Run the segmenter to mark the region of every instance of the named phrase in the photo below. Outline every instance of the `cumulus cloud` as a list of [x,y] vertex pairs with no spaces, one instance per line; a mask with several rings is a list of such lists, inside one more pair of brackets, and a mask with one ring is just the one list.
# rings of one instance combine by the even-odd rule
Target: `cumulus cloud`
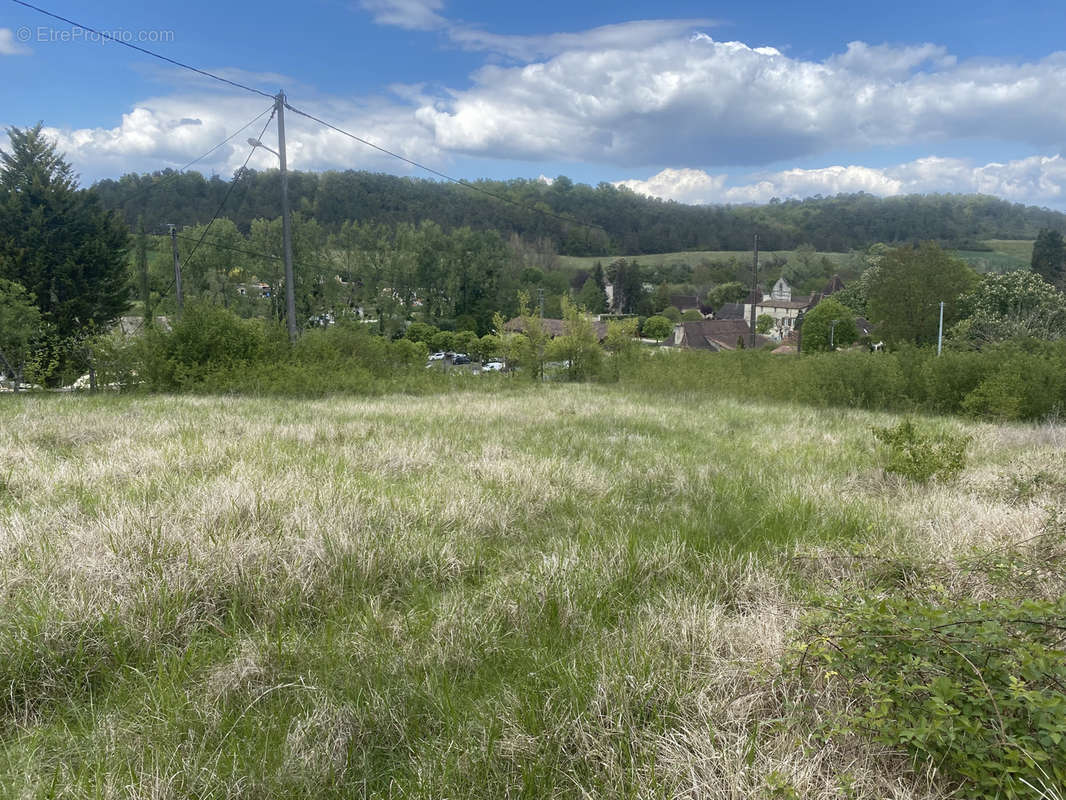
[[[262,100],[237,96],[220,105],[216,96],[184,95],[147,99],[122,116],[120,123],[112,128],[44,129],[79,172],[84,183],[129,172],[183,167],[227,138],[263,110]],[[288,164],[292,169],[314,170],[341,168],[396,171],[400,163],[364,145],[290,113],[286,118]],[[421,128],[406,114],[389,105],[371,106],[334,102],[317,110],[344,128],[368,140],[387,144],[389,148],[416,160],[438,163],[445,157]],[[243,164],[250,150],[246,138],[259,135],[269,119],[266,114],[244,132],[191,168],[228,177]],[[255,169],[276,169],[277,157],[265,150],[256,150],[248,164]],[[274,147],[276,126],[271,122],[262,138],[268,146]]]
[[1028,143],[1040,147],[1061,147],[1066,126],[1066,52],[1025,64],[954,60],[943,48],[927,45],[900,48],[852,43],[844,54],[820,62],[791,58],[770,47],[754,48],[739,42],[719,42],[702,33],[689,37],[672,37],[640,49],[605,46],[589,50],[575,49],[538,62],[512,67],[488,66],[473,74],[474,85],[423,104],[416,113],[443,148],[473,155],[523,159],[571,159],[632,166],[672,162],[680,166],[760,164],[833,150],[910,145],[976,137]]
[[[855,165],[769,173],[740,186],[718,173],[741,165],[754,167],[822,153],[908,147],[913,152],[950,151],[951,144],[968,138],[1028,145],[1031,152],[1066,153],[1066,52],[1023,63],[956,59],[942,46],[850,43],[843,52],[823,60],[792,58],[776,48],[714,39],[705,32],[692,33],[696,20],[647,20],[542,36],[499,36],[446,19],[442,0],[361,0],[382,24],[440,31],[461,46],[505,55],[522,63],[489,64],[473,73],[469,87],[437,89],[433,84],[390,87],[392,95],[371,102],[318,96],[311,110],[354,133],[415,160],[445,169],[454,157],[606,165],[612,170],[664,165],[672,167],[648,179],[627,182],[640,191],[676,199],[742,202],[786,196],[861,190],[884,195],[906,191],[985,191],[1018,200],[1065,203],[1058,157],[976,166],[954,159],[921,159],[884,170]],[[174,95],[138,102],[115,127],[54,132],[77,165],[90,177],[180,165],[215,144],[254,115],[261,100],[230,100],[225,90],[178,83]],[[294,168],[406,169],[402,165],[337,134],[292,117],[289,156]],[[219,151],[204,168],[228,173],[244,160],[243,137]],[[250,85],[293,85],[286,77],[220,71]],[[269,168],[272,155],[257,152],[252,164]],[[309,95],[308,86],[290,96]]]
[[647,179],[624,180],[615,183],[642,194],[689,203],[763,203],[773,198],[801,198],[817,195],[863,192],[881,196],[915,193],[948,192],[989,194],[1013,201],[1061,206],[1066,199],[1066,159],[1057,154],[1052,156],[1034,156],[1005,163],[995,162],[977,166],[961,159],[928,157],[886,168],[874,168],[856,165],[827,167],[818,169],[793,169],[758,175],[746,183],[731,181],[727,174],[712,174],[698,169],[665,169]]
[[848,43],[846,53],[830,58],[828,64],[832,67],[860,74],[875,75],[890,78],[906,77],[913,71],[923,66],[928,66],[935,69],[951,67],[957,63],[957,59],[949,54],[943,46],[926,43],[920,45],[893,47],[885,44],[873,46],[860,41]]
[[0,55],[18,55],[30,53],[30,49],[19,42],[11,29],[7,28],[0,28]]

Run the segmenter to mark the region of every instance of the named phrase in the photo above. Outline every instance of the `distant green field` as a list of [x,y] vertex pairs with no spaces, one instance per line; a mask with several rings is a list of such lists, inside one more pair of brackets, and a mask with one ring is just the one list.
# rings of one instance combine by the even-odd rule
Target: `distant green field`
[[[745,251],[685,251],[657,254],[625,256],[628,260],[637,261],[646,266],[657,266],[684,263],[694,266],[704,260],[715,261],[728,261],[731,257],[743,262],[750,262],[752,255],[751,250]],[[605,265],[622,256],[599,256],[587,257],[559,256],[564,267],[575,269],[591,269],[598,262]],[[817,252],[816,257],[824,256],[836,264],[842,263],[849,257],[850,253]],[[777,256],[788,258],[796,251],[788,250],[778,251],[760,251],[760,259],[767,259]]]
[[983,242],[986,245],[998,252],[1014,256],[1022,260],[1028,265],[1031,260],[1034,240],[1016,240],[990,239]]
[[961,250],[957,251],[958,255],[973,267],[977,272],[1004,272],[1028,268],[1031,260],[1033,240],[986,240],[981,242],[989,247],[992,251],[973,251]]
[[[1033,244],[1033,240],[1014,240],[993,239],[982,241],[992,250],[986,251],[957,251],[958,255],[979,272],[1001,272],[1027,268],[1030,262]],[[624,257],[653,267],[684,263],[695,266],[704,260],[713,261],[727,261],[732,258],[745,262],[749,262],[753,254],[749,251],[687,251],[629,256]],[[572,270],[591,269],[598,262],[606,265],[619,256],[601,256],[589,257],[559,256],[563,266]],[[836,265],[846,265],[851,253],[817,252],[816,257],[826,257]],[[778,257],[789,259],[794,255],[794,250],[761,251],[760,255],[763,260]]]

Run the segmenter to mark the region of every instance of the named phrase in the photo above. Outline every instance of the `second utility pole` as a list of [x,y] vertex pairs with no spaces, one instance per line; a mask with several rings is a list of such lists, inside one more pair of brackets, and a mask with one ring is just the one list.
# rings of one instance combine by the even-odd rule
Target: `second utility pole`
[[752,287],[750,299],[751,304],[750,321],[750,347],[754,349],[756,342],[757,314],[757,303],[761,301],[760,293],[758,291],[758,234],[754,234]]
[[295,311],[294,278],[292,251],[290,207],[289,209],[287,165],[284,120],[285,98],[284,92],[280,91],[275,98],[278,129],[278,150],[280,165],[283,247],[285,278],[285,291],[287,324],[290,341],[294,343],[297,337],[297,331]]
[[172,254],[174,270],[174,282],[176,295],[177,315],[180,318],[183,312],[183,290],[181,269],[179,253],[176,234],[176,225],[170,223],[169,231],[172,247]]

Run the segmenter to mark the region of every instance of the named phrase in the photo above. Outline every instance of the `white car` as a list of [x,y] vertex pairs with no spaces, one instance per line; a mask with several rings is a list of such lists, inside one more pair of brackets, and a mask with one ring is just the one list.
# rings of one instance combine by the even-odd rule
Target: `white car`
[[497,372],[502,371],[506,368],[504,362],[494,361],[483,364],[481,370],[484,372]]
[[439,361],[445,359],[445,354],[442,350],[441,352],[436,352],[429,355],[428,360],[432,362],[433,361]]

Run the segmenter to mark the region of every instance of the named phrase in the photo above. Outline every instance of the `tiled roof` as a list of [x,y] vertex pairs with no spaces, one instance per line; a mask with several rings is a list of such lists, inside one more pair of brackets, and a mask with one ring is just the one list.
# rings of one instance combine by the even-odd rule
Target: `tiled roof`
[[763,307],[772,308],[795,309],[806,309],[814,304],[813,297],[804,297],[804,298],[792,300],[768,299],[760,301],[757,305]]
[[[542,322],[550,337],[554,338],[565,334],[565,323],[563,320],[548,318],[543,318]],[[505,325],[505,330],[515,332],[523,332],[525,327],[524,323],[521,317],[516,317],[509,321]],[[607,336],[607,327],[605,323],[598,321],[592,321],[591,324],[599,339],[602,340]]]
[[721,320],[739,320],[744,318],[744,308],[743,304],[737,303],[723,303],[715,313],[715,318]]
[[[683,336],[681,346],[694,349],[721,350],[732,350],[737,348],[738,340],[742,340],[745,346],[749,346],[751,338],[750,327],[748,323],[742,320],[725,320],[717,319],[681,323],[683,330]],[[769,337],[756,335],[755,347],[759,347],[770,341]]]

